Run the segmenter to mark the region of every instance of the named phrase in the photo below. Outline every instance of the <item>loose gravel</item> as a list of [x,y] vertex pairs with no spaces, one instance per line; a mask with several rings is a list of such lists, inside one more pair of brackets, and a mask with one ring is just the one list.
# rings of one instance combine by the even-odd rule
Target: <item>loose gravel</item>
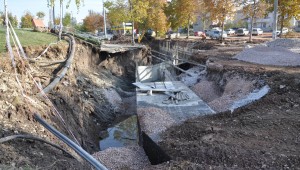
[[260,45],[252,48],[247,48],[243,51],[235,56],[236,59],[243,61],[260,64],[266,65],[281,66],[300,66],[300,40],[294,39],[277,39],[277,40],[269,42],[264,45]]
[[138,146],[130,146],[126,147],[114,148],[109,148],[103,151],[98,152],[92,155],[97,159],[109,169],[114,170],[128,170],[126,169],[134,170],[138,170],[145,169],[143,168],[151,165],[151,164],[148,159],[148,158],[144,152],[143,148],[142,148]]

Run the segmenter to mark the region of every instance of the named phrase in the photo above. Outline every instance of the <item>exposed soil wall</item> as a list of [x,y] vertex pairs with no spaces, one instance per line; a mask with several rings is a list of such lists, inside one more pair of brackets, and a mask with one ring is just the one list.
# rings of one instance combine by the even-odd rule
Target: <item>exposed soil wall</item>
[[[74,134],[82,147],[86,150],[91,153],[98,151],[99,132],[103,130],[119,116],[134,114],[134,109],[130,109],[132,103],[136,102],[130,97],[134,95],[133,88],[131,84],[135,70],[135,63],[146,65],[151,61],[151,58],[147,58],[147,49],[142,49],[120,54],[110,55],[99,52],[96,48],[86,45],[77,44],[74,61],[69,69],[68,73],[61,81],[48,95],[50,99],[60,113],[67,126]],[[72,138],[54,112],[51,103],[38,95],[38,90],[34,85],[30,75],[33,75],[34,79],[44,87],[57,75],[63,64],[53,64],[48,62],[53,61],[64,60],[68,50],[68,45],[64,43],[52,46],[46,54],[41,59],[36,62],[31,64],[31,71],[27,63],[17,59],[17,73],[25,93],[32,101],[24,98],[14,76],[14,72],[8,57],[1,58],[0,67],[0,89],[1,93],[0,98],[1,107],[0,112],[0,136],[7,136],[13,134],[29,134],[41,137],[68,148],[65,145],[35,121],[32,116],[35,112],[39,113],[46,121],[63,133]],[[0,164],[11,166],[22,167],[27,166],[33,168],[49,166],[53,169],[57,168],[86,169],[85,165],[73,159],[68,158],[59,151],[50,147],[45,147],[43,143],[20,141],[22,142],[12,141],[0,145]],[[37,57],[46,47],[27,47],[25,50],[29,58]],[[117,100],[109,100],[107,96],[115,97]],[[58,162],[56,159],[63,160]],[[45,157],[50,159],[43,159]]]

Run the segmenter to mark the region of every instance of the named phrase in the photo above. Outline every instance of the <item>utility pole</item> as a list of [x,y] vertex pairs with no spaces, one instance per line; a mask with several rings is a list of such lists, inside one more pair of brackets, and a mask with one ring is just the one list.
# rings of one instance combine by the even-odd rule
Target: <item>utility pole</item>
[[103,6],[103,10],[104,24],[104,30],[105,40],[107,38],[107,34],[106,21],[106,13],[104,5],[104,0],[102,2]]
[[278,4],[278,0],[274,0],[274,16],[273,20],[274,18],[273,25],[273,30],[272,39],[275,40],[276,38],[277,24],[277,18]]

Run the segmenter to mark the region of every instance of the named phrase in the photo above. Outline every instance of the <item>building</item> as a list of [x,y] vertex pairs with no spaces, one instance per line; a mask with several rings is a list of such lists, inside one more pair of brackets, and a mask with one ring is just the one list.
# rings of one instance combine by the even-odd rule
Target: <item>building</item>
[[43,32],[47,31],[47,27],[44,25],[43,20],[39,19],[32,19],[32,23],[34,27],[35,32],[36,31]]

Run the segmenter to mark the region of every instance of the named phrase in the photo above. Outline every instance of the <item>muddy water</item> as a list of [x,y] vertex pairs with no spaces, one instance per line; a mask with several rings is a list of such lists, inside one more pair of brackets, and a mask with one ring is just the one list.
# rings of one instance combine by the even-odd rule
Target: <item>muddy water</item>
[[104,150],[110,147],[121,147],[125,146],[136,145],[138,141],[138,131],[137,120],[137,116],[132,116],[127,119],[119,123],[113,127],[107,129],[108,135],[107,137],[102,140],[100,140],[99,144],[100,150]]

